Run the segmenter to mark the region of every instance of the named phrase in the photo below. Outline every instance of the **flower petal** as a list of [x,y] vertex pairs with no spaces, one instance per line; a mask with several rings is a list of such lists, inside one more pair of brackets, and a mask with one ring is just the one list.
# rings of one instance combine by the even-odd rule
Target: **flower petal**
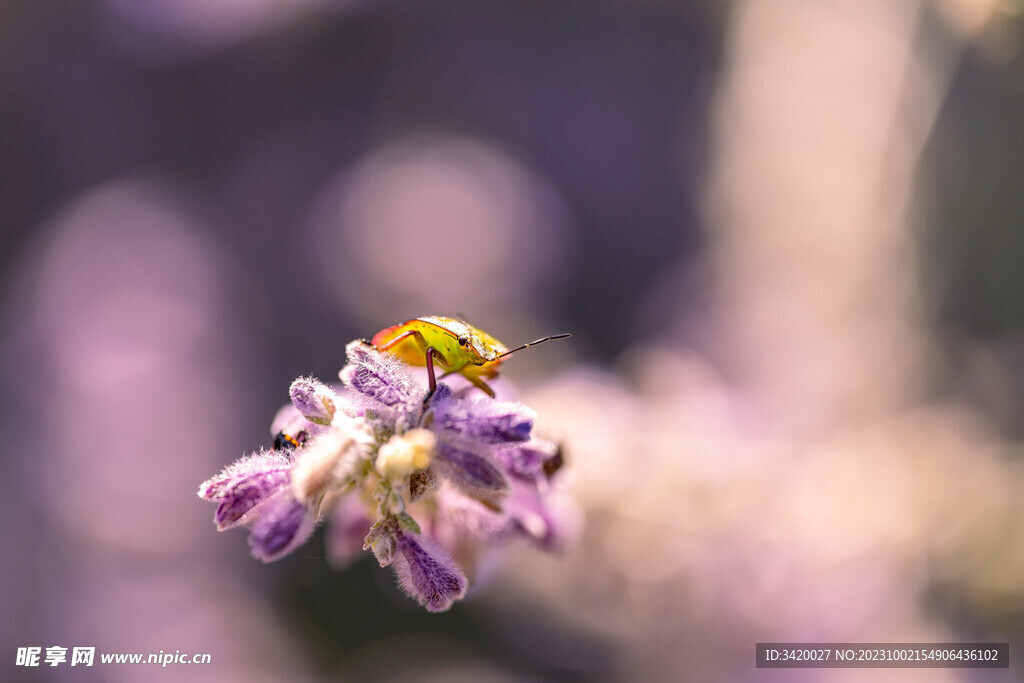
[[494,454],[497,461],[506,472],[512,475],[531,480],[545,470],[546,464],[558,456],[560,450],[558,445],[545,439],[535,438],[528,442],[495,449]]
[[342,484],[359,471],[361,465],[368,459],[366,453],[366,437],[356,421],[345,418],[353,425],[351,429],[333,429],[316,438],[296,455],[291,478],[292,491],[297,500],[303,503],[310,503],[318,498],[333,486]]
[[325,534],[325,542],[328,560],[334,568],[340,570],[346,568],[362,556],[364,542],[372,523],[358,495],[347,494],[340,497],[331,515],[330,524]]
[[445,485],[436,496],[437,510],[432,526],[432,534],[448,548],[454,548],[468,540],[481,543],[496,542],[518,533],[518,526],[505,513],[495,511],[479,501],[462,493],[450,485]]
[[343,382],[356,391],[389,407],[412,403],[414,398],[422,395],[423,391],[417,384],[408,368],[403,362],[360,341],[350,342],[346,349],[349,364],[342,369],[340,376]]
[[528,440],[536,416],[535,412],[521,404],[484,399],[470,400],[453,398],[449,400],[435,402],[434,407],[433,429],[452,434],[478,443],[499,444],[510,442],[520,442]]
[[506,493],[509,489],[509,482],[502,473],[483,456],[455,447],[448,443],[441,442],[438,446],[434,462],[439,473],[462,491],[478,499],[482,496],[487,498]]
[[468,584],[465,575],[447,552],[425,538],[403,533],[397,540],[398,551],[394,565],[400,584],[410,597],[414,598],[430,612],[439,612],[448,610],[454,601],[463,596]]
[[215,514],[215,521],[219,531],[248,522],[259,505],[287,486],[292,462],[288,457],[278,452],[269,451],[256,454],[239,460],[226,468],[219,474],[203,483],[200,487],[198,494],[201,498],[220,503]]
[[281,491],[260,508],[258,517],[253,524],[249,538],[249,544],[253,556],[264,562],[269,562],[277,559],[290,552],[303,543],[311,536],[315,523],[315,516],[312,509],[296,501],[289,491]]
[[512,492],[505,502],[504,511],[519,533],[523,535],[542,548],[549,551],[558,551],[572,544],[582,534],[583,524],[583,516],[578,506],[560,492],[552,489],[545,479],[538,479],[536,484],[517,480]]
[[312,435],[324,429],[320,426],[312,423],[305,419],[299,411],[290,402],[281,407],[273,419],[270,431],[271,435],[276,435],[282,431],[293,436],[304,430]]
[[296,409],[308,420],[314,423],[322,425],[330,424],[340,400],[334,391],[321,382],[313,378],[300,377],[291,384],[289,391],[290,398]]
[[292,465],[289,457],[279,452],[271,451],[261,451],[239,459],[200,485],[198,492],[199,497],[211,501],[217,501],[222,500],[231,495],[232,488],[239,482],[247,478],[268,472],[280,470],[287,470]]

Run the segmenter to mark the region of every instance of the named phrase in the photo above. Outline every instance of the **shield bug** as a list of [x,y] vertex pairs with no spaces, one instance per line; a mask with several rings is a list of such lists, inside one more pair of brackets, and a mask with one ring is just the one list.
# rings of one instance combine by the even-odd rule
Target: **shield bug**
[[548,336],[522,345],[511,350],[494,337],[460,319],[438,316],[426,316],[407,321],[401,324],[386,328],[374,335],[370,343],[379,350],[387,352],[403,360],[411,365],[426,366],[428,371],[429,391],[425,400],[429,400],[436,388],[436,380],[433,366],[435,362],[446,372],[442,377],[457,373],[493,398],[495,393],[485,381],[497,377],[500,364],[504,358],[522,349],[548,341],[570,337],[570,333]]

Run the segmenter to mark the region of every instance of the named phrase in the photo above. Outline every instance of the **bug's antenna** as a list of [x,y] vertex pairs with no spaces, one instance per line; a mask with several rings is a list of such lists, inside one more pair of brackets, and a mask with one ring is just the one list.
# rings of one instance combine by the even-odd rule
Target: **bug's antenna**
[[563,333],[561,334],[549,336],[524,344],[518,347],[500,354],[498,358],[504,357],[531,346],[537,345],[548,341],[562,339],[571,337],[571,333]]

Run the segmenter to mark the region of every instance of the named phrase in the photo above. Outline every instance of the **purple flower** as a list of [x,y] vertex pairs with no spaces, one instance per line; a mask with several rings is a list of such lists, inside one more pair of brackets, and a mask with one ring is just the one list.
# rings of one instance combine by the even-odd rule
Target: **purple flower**
[[418,539],[409,533],[404,533],[399,536],[397,543],[398,553],[395,563],[396,573],[404,590],[430,612],[448,611],[454,601],[462,597],[468,585],[466,577],[447,552],[437,545],[421,537]]
[[578,509],[542,479],[528,480],[510,477],[511,490],[498,509],[451,487],[442,488],[437,497],[437,512],[434,519],[433,533],[449,547],[454,548],[460,544],[460,539],[469,538],[490,544],[517,539],[523,539],[547,551],[559,551],[578,536],[582,523]]
[[408,366],[362,343],[354,342],[348,346],[350,364],[341,373],[342,379],[355,390],[369,420],[379,433],[399,433],[420,423],[435,434],[438,444],[432,469],[468,494],[488,502],[507,493],[509,487],[504,475],[496,465],[496,454],[501,447],[528,440],[535,414],[525,406],[486,399],[466,398],[455,395],[447,384],[440,383],[427,405],[422,405],[423,391]]
[[490,501],[509,492],[509,485],[507,479],[486,457],[469,451],[460,449],[442,440],[438,445],[435,461],[435,467],[440,474],[465,493],[483,501]]
[[287,455],[274,451],[257,453],[237,461],[201,485],[198,492],[199,497],[219,504],[214,517],[219,531],[248,523],[269,498],[286,488],[289,483],[289,472],[293,464]]
[[300,503],[287,490],[280,492],[267,501],[252,526],[249,538],[249,544],[253,556],[265,562],[276,560],[307,541],[313,531],[316,517],[312,509]]
[[433,429],[442,434],[486,444],[500,444],[525,441],[529,438],[535,416],[534,412],[524,406],[485,399],[466,399],[454,400],[450,395],[441,397],[434,404]]
[[[378,351],[363,341],[353,341],[345,348],[349,363],[339,374],[341,381],[362,396],[362,401],[377,405],[377,409],[404,407],[406,412],[418,408],[417,403],[421,402],[427,391],[414,377],[406,365],[394,357]],[[360,396],[355,396],[356,401],[360,400]]]
[[582,528],[582,519],[578,508],[562,495],[553,490],[546,479],[539,478],[532,481],[517,480],[505,506],[505,511],[516,533],[523,536],[544,550],[551,551],[561,550],[575,540]]
[[[272,431],[278,450],[260,451],[233,464],[201,486],[199,496],[219,504],[214,518],[219,529],[250,525],[249,543],[253,556],[267,563],[288,554],[308,539],[321,516],[333,521],[326,537],[333,563],[346,565],[360,546],[374,554],[380,565],[393,567],[404,590],[430,611],[446,611],[468,589],[467,577],[451,557],[453,552],[472,563],[489,546],[514,538],[526,538],[545,548],[555,548],[567,535],[564,513],[551,501],[549,475],[557,469],[558,446],[531,435],[535,413],[521,404],[494,400],[472,392],[456,392],[444,381],[428,399],[421,372],[359,340],[346,346],[348,363],[339,374],[344,386],[330,387],[312,378],[298,378],[289,388],[290,403],[275,416]],[[406,506],[426,500],[415,507],[415,520]],[[432,535],[422,534],[421,523]]]
[[410,531],[410,521],[397,516],[387,516],[374,525],[367,536],[364,547],[373,551],[382,567],[393,564],[400,584],[405,592],[432,612],[446,611],[454,601],[462,597],[468,585],[466,577],[447,551],[431,539]]
[[291,491],[291,471],[295,463],[287,454],[277,451],[257,453],[242,459],[227,467],[218,475],[203,483],[198,492],[199,497],[219,504],[215,514],[218,531],[241,525],[251,524],[250,545],[254,557],[269,562],[285,554],[307,540],[313,528],[313,512],[309,507],[296,501]]
[[335,413],[337,396],[334,391],[319,381],[312,378],[306,378],[300,377],[293,382],[290,388],[289,393],[292,403],[299,413],[311,422],[321,425],[329,425]]
[[492,542],[509,538],[513,529],[507,514],[503,511],[497,511],[474,498],[468,496],[453,487],[448,486],[437,492],[437,509],[432,532],[445,546],[454,549],[459,548],[467,542]]
[[344,569],[362,556],[365,539],[373,523],[368,514],[366,507],[358,496],[345,495],[340,497],[331,515],[327,536],[328,560],[335,569]]
[[495,457],[503,469],[513,476],[528,479],[532,479],[549,469],[548,464],[553,462],[560,457],[559,446],[552,442],[539,438],[534,438],[526,442],[513,444],[495,450]]

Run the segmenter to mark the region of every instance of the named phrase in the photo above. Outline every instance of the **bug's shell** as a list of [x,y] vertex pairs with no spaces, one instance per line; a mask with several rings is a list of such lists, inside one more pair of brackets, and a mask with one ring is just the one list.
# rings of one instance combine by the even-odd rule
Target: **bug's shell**
[[[376,348],[381,348],[405,334],[409,335],[387,350],[412,365],[425,365],[426,346],[432,346],[440,357],[439,362],[447,371],[456,372],[468,365],[477,366],[500,362],[498,357],[509,349],[492,336],[459,319],[437,316],[426,316],[381,330],[370,341]],[[464,346],[459,343],[460,336],[469,342]],[[417,332],[420,336],[415,335],[410,332]]]

